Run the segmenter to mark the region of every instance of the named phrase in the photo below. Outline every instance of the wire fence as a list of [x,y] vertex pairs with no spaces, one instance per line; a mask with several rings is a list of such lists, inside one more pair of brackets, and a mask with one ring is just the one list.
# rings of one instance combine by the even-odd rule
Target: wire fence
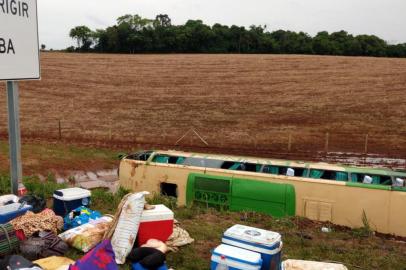
[[[162,128],[154,126],[144,127],[137,127],[133,121],[116,123],[108,119],[101,124],[96,122],[88,123],[75,123],[59,119],[55,119],[41,124],[41,128],[34,128],[31,124],[23,122],[21,126],[22,139],[26,141],[58,141],[66,143],[107,147],[129,151],[139,149],[177,149],[189,151],[195,151],[221,153],[307,160],[319,160],[366,165],[377,164],[399,168],[406,168],[406,133],[391,134],[369,133],[333,132],[321,132],[303,131],[291,128],[287,129],[249,129],[244,130],[229,128],[223,128],[200,126],[188,126],[169,128]],[[7,128],[3,126],[0,130],[0,138],[7,139]]]

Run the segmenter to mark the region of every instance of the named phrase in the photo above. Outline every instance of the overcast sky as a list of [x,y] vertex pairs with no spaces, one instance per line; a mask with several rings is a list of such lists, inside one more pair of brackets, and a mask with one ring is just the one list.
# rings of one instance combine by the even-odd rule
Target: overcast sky
[[168,14],[174,24],[183,24],[189,19],[201,19],[207,24],[219,23],[229,25],[235,24],[244,26],[257,25],[266,25],[270,31],[281,29],[306,32],[313,36],[318,32],[324,30],[331,32],[343,29],[353,34],[374,34],[392,43],[406,43],[406,0],[203,0],[63,0],[38,0],[40,43],[46,44],[47,48],[62,49],[74,44],[68,35],[70,29],[78,25],[86,25],[92,29],[103,28],[114,24],[117,17],[126,14],[137,14],[147,18],[153,18],[158,14]]

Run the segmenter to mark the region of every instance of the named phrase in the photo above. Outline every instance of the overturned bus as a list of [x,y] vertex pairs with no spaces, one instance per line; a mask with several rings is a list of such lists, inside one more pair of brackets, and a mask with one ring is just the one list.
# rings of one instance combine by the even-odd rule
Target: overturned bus
[[136,191],[147,190],[151,192],[176,197],[178,205],[182,206],[197,203],[221,207],[234,211],[254,211],[269,214],[277,217],[297,215],[318,221],[325,221],[354,228],[363,226],[362,217],[364,212],[371,227],[379,232],[401,236],[406,236],[406,216],[398,210],[406,204],[406,190],[405,186],[406,172],[380,168],[373,168],[337,165],[324,163],[291,161],[284,160],[191,153],[176,151],[144,151],[125,156],[121,160],[119,170],[119,178],[121,186]]

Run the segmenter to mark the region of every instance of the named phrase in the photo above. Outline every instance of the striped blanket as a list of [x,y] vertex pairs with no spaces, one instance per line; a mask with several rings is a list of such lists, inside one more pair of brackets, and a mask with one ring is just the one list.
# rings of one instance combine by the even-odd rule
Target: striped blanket
[[0,256],[3,256],[11,253],[18,248],[19,244],[19,241],[17,237],[16,232],[13,227],[10,223],[6,223],[8,224],[0,224]]

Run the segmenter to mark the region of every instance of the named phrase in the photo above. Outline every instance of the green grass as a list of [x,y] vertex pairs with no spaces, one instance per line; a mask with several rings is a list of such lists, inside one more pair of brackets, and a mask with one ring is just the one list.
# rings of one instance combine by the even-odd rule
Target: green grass
[[[283,259],[299,259],[332,262],[341,262],[350,269],[359,269],[406,270],[406,244],[373,236],[365,227],[356,230],[344,229],[331,225],[332,232],[328,233],[321,232],[321,227],[327,225],[313,222],[303,218],[296,217],[276,218],[266,215],[253,212],[235,212],[223,211],[199,206],[178,208],[173,198],[153,194],[147,201],[152,204],[165,204],[174,211],[176,219],[181,222],[181,227],[187,230],[195,242],[190,245],[181,248],[178,252],[167,254],[167,265],[177,270],[205,270],[209,269],[211,250],[220,244],[223,232],[236,223],[281,232],[283,241]],[[112,194],[103,189],[92,191],[92,207],[104,213],[113,214],[121,199],[128,191],[124,190]],[[80,257],[84,254],[74,250],[68,252],[68,257],[75,259]],[[131,265],[127,264],[119,267],[123,270],[129,270]]]
[[[39,196],[43,198],[51,198],[54,191],[60,189],[66,188],[68,186],[65,184],[60,184],[56,183],[54,176],[51,174],[49,174],[45,181],[41,181],[38,177],[32,176],[23,178],[23,183],[27,190],[29,194],[33,194]],[[7,175],[0,175],[0,194],[11,194],[11,186],[10,177]]]
[[[178,207],[175,199],[154,194],[147,200],[151,204],[165,204],[173,210],[176,218],[195,240],[193,244],[181,248],[178,252],[167,254],[167,265],[178,270],[205,270],[209,269],[211,250],[220,243],[222,234],[228,227],[238,223],[280,232],[283,240],[283,259],[298,259],[324,261],[335,261],[342,262],[350,269],[406,270],[406,243],[378,237],[373,234],[366,215],[362,217],[364,224],[362,228],[350,230],[329,224],[321,224],[297,217],[277,218],[253,212],[230,212],[226,210],[209,208],[204,205],[195,205],[191,207]],[[54,175],[49,173],[52,169],[65,170],[75,169],[82,170],[102,169],[106,167],[117,165],[117,152],[113,151],[61,145],[31,144],[24,144],[23,149],[23,169],[26,174],[36,174],[40,173],[47,176],[45,181],[41,182],[37,177],[24,177],[24,182],[29,192],[50,199],[54,190],[66,187],[66,185],[56,183]],[[114,194],[110,193],[103,189],[92,190],[92,209],[100,211],[104,214],[114,214],[123,196],[130,191],[121,188]],[[10,193],[10,180],[8,176],[8,165],[1,161],[0,168],[0,194]],[[85,254],[71,248],[66,256],[73,259],[78,259]],[[0,158],[8,155],[8,149],[6,143],[0,142]],[[328,226],[333,230],[329,233],[321,232],[321,226]],[[130,270],[130,265],[126,264],[119,269]]]
[[[23,175],[29,175],[46,174],[50,171],[55,171],[62,172],[68,170],[91,170],[108,169],[112,168],[118,164],[118,151],[88,147],[81,147],[69,145],[57,144],[36,144],[26,143],[22,145],[22,153]],[[7,159],[9,155],[8,142],[4,141],[0,141],[0,174],[7,174],[9,171],[9,166]]]
[[[313,222],[303,218],[296,217],[276,218],[266,215],[253,212],[232,212],[199,206],[177,208],[176,201],[172,198],[154,194],[147,200],[151,204],[165,204],[173,210],[176,218],[195,240],[193,244],[181,248],[178,252],[167,254],[167,265],[178,270],[207,270],[209,266],[211,250],[220,244],[222,234],[229,227],[238,223],[280,232],[283,240],[283,259],[297,259],[341,262],[351,269],[375,269],[390,270],[395,269],[406,270],[406,244],[392,240],[376,237],[370,231],[366,217],[364,217],[364,228],[350,230],[331,225],[331,233],[321,233],[321,227],[327,225]],[[102,189],[92,190],[92,209],[100,211],[104,214],[114,214],[123,196],[130,191],[121,188],[114,194]],[[65,187],[64,185],[56,184],[52,175],[44,182],[35,177],[26,177],[24,182],[29,192],[50,199],[54,190]],[[0,174],[0,190],[3,194],[9,188],[9,177]],[[85,255],[77,250],[72,249],[65,255],[73,259],[77,259]],[[129,270],[131,265],[127,264],[119,267],[124,270]]]

